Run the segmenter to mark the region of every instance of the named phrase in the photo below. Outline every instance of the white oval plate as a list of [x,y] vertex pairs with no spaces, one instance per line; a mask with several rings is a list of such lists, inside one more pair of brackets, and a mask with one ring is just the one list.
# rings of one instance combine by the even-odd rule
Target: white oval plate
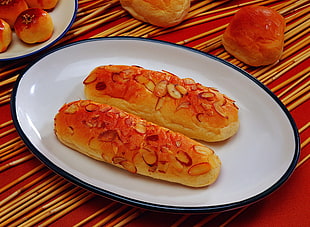
[[[240,207],[259,200],[272,192],[287,180],[293,171],[299,155],[299,136],[293,120],[289,113],[277,98],[264,86],[245,72],[235,66],[217,58],[190,48],[169,43],[152,40],[125,37],[121,38],[108,38],[88,40],[72,44],[51,52],[36,62],[21,75],[14,90],[12,98],[12,112],[15,125],[22,138],[35,155],[56,172],[73,182],[87,189],[110,198],[129,204],[155,210],[175,212],[188,212],[192,213],[220,211]],[[211,186],[197,189],[157,180],[129,173],[123,170],[105,163],[94,160],[62,145],[55,136],[53,130],[53,119],[58,110],[64,103],[85,98],[82,81],[96,66],[114,64],[138,65],[148,69],[169,71],[181,77],[190,77],[207,86],[215,87],[235,100],[240,109],[240,130],[235,136],[225,142],[208,144],[219,156],[222,161],[222,169],[218,180]]]
[[27,44],[21,41],[17,36],[15,32],[13,32],[12,41],[7,51],[0,53],[0,61],[13,60],[29,56],[43,50],[48,47],[52,45],[62,38],[70,28],[75,19],[78,6],[78,0],[60,0],[56,6],[49,14],[51,15],[54,25],[54,31],[52,37],[48,40],[44,42],[37,44]]

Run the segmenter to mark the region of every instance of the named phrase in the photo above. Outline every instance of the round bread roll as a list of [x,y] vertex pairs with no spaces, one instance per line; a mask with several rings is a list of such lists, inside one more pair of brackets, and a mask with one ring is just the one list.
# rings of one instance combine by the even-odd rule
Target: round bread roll
[[50,15],[45,11],[41,9],[37,8],[31,8],[22,12],[17,18],[14,26],[17,36],[24,42],[30,44],[36,43],[43,42],[49,39],[52,35],[54,28],[52,19]]
[[34,8],[39,8],[47,10],[52,10],[57,5],[58,1],[59,0],[26,0],[27,3],[29,7]]
[[270,8],[262,6],[248,6],[239,10],[234,16],[223,35],[222,40],[224,48],[232,55],[241,61],[251,66],[259,66],[272,64],[278,61],[282,55],[284,43],[285,19],[277,12]]
[[0,0],[0,18],[4,19],[11,27],[12,28],[13,28],[15,20],[20,13],[25,10],[28,9],[28,6],[25,0]]
[[134,17],[139,20],[158,26],[163,27],[170,27],[178,24],[183,21],[189,10],[190,6],[190,0],[155,0],[157,1],[151,0],[120,0],[122,7],[130,13]]
[[0,52],[5,52],[10,44],[12,40],[12,32],[10,27],[8,23],[2,19],[0,19]]

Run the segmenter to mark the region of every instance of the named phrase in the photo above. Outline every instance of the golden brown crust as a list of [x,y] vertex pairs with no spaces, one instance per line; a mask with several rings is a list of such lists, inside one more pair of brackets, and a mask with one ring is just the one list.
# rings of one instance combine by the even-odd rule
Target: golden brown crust
[[162,27],[170,27],[178,24],[183,21],[187,14],[189,10],[190,6],[190,0],[155,0],[157,1],[151,0],[120,0],[122,7],[130,13],[135,18],[154,25]]
[[23,42],[30,44],[43,42],[51,38],[52,35],[54,30],[54,26],[53,23],[52,18],[49,13],[42,9],[38,8],[30,8],[20,13],[15,22],[14,27],[16,34]]
[[131,172],[159,179],[194,187],[200,187],[212,184],[218,177],[220,170],[221,162],[211,149],[201,144],[182,135],[148,122],[114,107],[85,100],[81,100],[64,105],[55,117],[55,134],[60,141],[71,148],[98,160],[106,162],[127,170]]
[[112,105],[162,126],[181,133],[191,138],[197,139],[210,142],[224,140],[230,137],[236,133],[239,126],[238,113],[238,109],[233,101],[213,88],[205,87],[189,78],[183,79],[165,71],[161,72],[149,70],[136,66],[114,65],[106,65],[94,69],[84,81],[86,98],[91,100]]
[[284,40],[285,20],[278,12],[270,8],[262,6],[248,6],[239,10],[234,16],[224,33],[222,39],[225,49],[231,54],[246,64],[253,66],[257,66],[273,64],[280,59],[283,51]]

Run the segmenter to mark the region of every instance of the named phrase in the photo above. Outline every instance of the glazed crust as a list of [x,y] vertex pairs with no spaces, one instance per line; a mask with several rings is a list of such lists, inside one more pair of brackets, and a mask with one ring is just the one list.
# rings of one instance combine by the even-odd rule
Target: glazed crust
[[155,0],[157,1],[151,0],[120,0],[122,7],[130,13],[135,18],[154,25],[162,27],[169,27],[174,26],[178,24],[183,21],[187,14],[189,10],[190,6],[190,0]]
[[279,60],[283,52],[284,40],[285,20],[279,13],[269,7],[259,6],[247,6],[238,11],[234,16],[224,33],[222,39],[223,45],[227,51],[241,61],[252,66],[259,66],[273,64]]
[[154,124],[109,105],[96,103],[88,100],[81,100],[64,105],[55,116],[55,133],[58,139],[65,145],[90,157],[116,166],[125,169],[130,172],[139,174],[192,187],[202,187],[212,184],[217,178],[220,172],[221,163],[217,155],[209,148],[185,136]]
[[86,98],[97,102],[104,103],[114,106],[136,115],[149,121],[185,135],[191,138],[211,142],[224,140],[234,135],[238,130],[239,125],[238,112],[238,108],[232,100],[215,89],[210,87],[205,87],[189,78],[181,79],[175,75],[164,71],[161,72],[149,70],[136,66],[114,65],[108,65],[95,68],[84,81]]

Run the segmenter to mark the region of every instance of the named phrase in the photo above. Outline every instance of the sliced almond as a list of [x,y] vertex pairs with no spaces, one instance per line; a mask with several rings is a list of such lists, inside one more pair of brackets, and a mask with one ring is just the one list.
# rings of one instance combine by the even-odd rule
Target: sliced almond
[[123,168],[132,173],[136,173],[137,172],[136,165],[135,167],[134,163],[130,162],[126,160],[124,161],[122,161],[119,163]]
[[78,105],[74,104],[71,104],[71,105],[67,107],[67,108],[64,112],[64,113],[69,114],[73,114],[77,112],[79,108]]
[[140,83],[143,84],[147,83],[149,80],[149,79],[142,75],[137,75],[139,76],[135,76],[135,80]]
[[227,114],[226,114],[221,105],[219,102],[215,102],[213,105],[215,109],[216,112],[221,116],[225,118],[228,118]]
[[164,98],[158,98],[155,108],[156,111],[160,110],[164,105],[164,100],[165,102]]
[[190,78],[185,78],[184,80],[183,78],[184,84],[188,85],[192,85],[197,83],[192,79]]
[[188,92],[186,88],[181,85],[178,85],[178,83],[175,87],[182,95],[186,95]]
[[194,151],[195,151],[200,154],[205,155],[210,155],[214,153],[213,150],[212,150],[209,148],[205,146],[200,145],[196,145],[193,147]]
[[93,112],[99,109],[98,105],[91,103],[85,106],[85,110],[89,112]]
[[105,131],[99,134],[98,139],[99,140],[105,142],[111,142],[115,140],[118,136],[118,134],[116,130],[108,130],[106,131]]
[[190,156],[184,151],[178,151],[176,155],[176,159],[181,163],[186,166],[190,166],[192,164],[192,160]]
[[112,162],[115,164],[121,164],[119,163],[123,162],[127,160],[123,157],[121,156],[115,156],[112,158]]
[[198,94],[200,98],[205,99],[208,101],[213,101],[215,98],[215,94],[211,92],[202,92]]
[[168,84],[167,87],[168,92],[171,97],[176,99],[180,99],[182,96],[180,92],[176,89],[174,84]]
[[191,167],[188,171],[188,174],[192,176],[197,176],[202,175],[207,173],[211,170],[211,166],[208,162],[204,162],[202,163],[196,164]]
[[144,149],[141,149],[141,151],[142,157],[146,164],[152,166],[150,165],[155,165],[153,164],[157,163],[157,156],[155,152],[156,151]]
[[83,85],[84,84],[86,85],[94,82],[98,79],[97,78],[96,74],[91,74],[83,81]]
[[160,97],[164,97],[167,93],[167,89],[168,81],[164,80],[161,81],[157,84],[156,85],[154,89],[154,92],[153,92],[155,96]]
[[153,81],[150,80],[148,81],[144,84],[146,88],[152,92],[154,91],[155,87],[155,85]]
[[146,133],[146,127],[144,123],[142,122],[138,122],[134,127],[134,128],[137,132],[142,134]]

